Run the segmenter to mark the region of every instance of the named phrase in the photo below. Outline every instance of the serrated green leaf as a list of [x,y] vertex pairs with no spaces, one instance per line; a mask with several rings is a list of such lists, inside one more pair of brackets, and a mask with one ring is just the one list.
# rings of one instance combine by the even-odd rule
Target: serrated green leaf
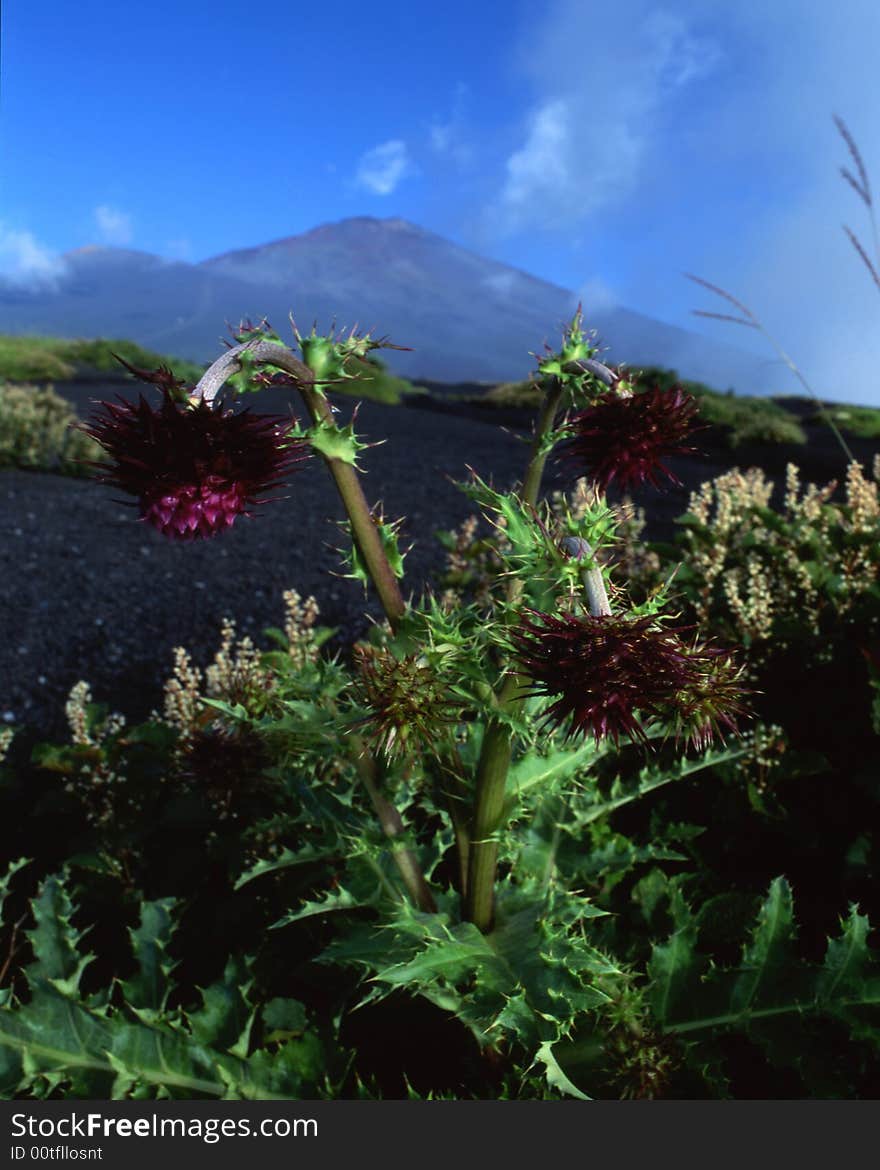
[[12,880],[17,873],[30,863],[30,859],[23,857],[10,862],[5,873],[0,879],[0,922],[2,922],[2,914],[5,903],[10,891]]
[[455,929],[455,933],[444,938],[438,938],[407,962],[394,964],[381,969],[373,976],[373,980],[399,986],[429,984],[437,978],[453,982],[465,977],[479,968],[484,978],[488,967],[500,973],[501,960],[484,936],[471,923],[464,923]]
[[591,1099],[576,1086],[563,1071],[552,1051],[552,1043],[545,1041],[538,1049],[535,1060],[544,1065],[547,1084],[566,1095],[581,1100],[587,1100]]
[[133,952],[138,964],[138,971],[131,979],[122,985],[126,999],[134,1008],[158,1011],[164,1008],[169,990],[171,973],[175,965],[166,952],[175,927],[172,914],[175,904],[173,897],[142,904],[140,926],[129,931]]
[[202,1045],[229,1052],[242,1059],[247,1058],[251,1031],[255,1013],[248,1000],[253,981],[245,961],[240,956],[233,956],[227,961],[222,980],[200,990],[202,1006],[188,1015],[192,1036]]
[[673,894],[673,915],[678,927],[664,944],[653,944],[647,970],[650,981],[648,996],[655,1017],[665,1027],[675,1016],[677,1007],[681,1004],[699,977],[703,961],[696,953],[697,924],[695,918],[676,889]]
[[769,996],[779,978],[787,969],[794,935],[793,902],[791,887],[783,877],[777,877],[771,884],[767,897],[761,906],[753,933],[744,950],[740,974],[734,986],[731,998],[731,1010],[738,1013],[747,1012],[757,996]]
[[285,847],[277,857],[259,861],[238,878],[233,888],[237,890],[257,878],[273,872],[338,858],[339,850],[320,848],[308,843],[299,849],[293,850]]
[[822,969],[817,980],[816,995],[820,1004],[831,1004],[836,998],[856,996],[865,988],[866,977],[873,957],[867,945],[870,924],[867,916],[859,915],[857,906],[852,906],[846,921],[842,923],[843,933],[839,939],[829,939]]
[[82,957],[77,949],[84,935],[72,926],[73,907],[60,877],[50,876],[42,883],[37,897],[31,904],[36,927],[26,933],[37,961],[25,970],[29,982],[33,979],[51,980],[63,984],[70,983],[70,993],[76,992],[81,974],[91,957]]
[[703,770],[741,758],[747,751],[745,745],[727,748],[708,750],[695,759],[682,759],[673,764],[648,764],[641,768],[637,776],[618,779],[613,786],[610,798],[604,799],[598,796],[587,804],[579,808],[576,815],[578,824],[583,827],[659,788],[696,774]]
[[602,752],[592,739],[573,747],[554,747],[542,753],[535,749],[528,750],[512,764],[508,772],[507,788],[510,794],[506,802],[512,812],[518,798],[533,789],[551,785],[574,777],[589,767]]
[[351,422],[343,427],[321,421],[308,430],[308,438],[312,447],[326,458],[340,461],[356,467],[359,453],[370,445],[359,441]]
[[287,913],[284,917],[273,923],[270,929],[278,929],[304,919],[325,914],[362,908],[372,905],[372,901],[365,901],[359,898],[346,888],[338,887],[327,891],[319,899],[306,901],[297,909]]

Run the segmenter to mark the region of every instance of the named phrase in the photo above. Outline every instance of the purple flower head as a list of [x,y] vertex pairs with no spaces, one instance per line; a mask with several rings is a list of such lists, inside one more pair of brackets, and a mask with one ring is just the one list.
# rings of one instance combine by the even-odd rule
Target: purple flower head
[[678,738],[689,738],[698,748],[708,746],[714,732],[734,727],[733,717],[742,710],[738,700],[743,692],[738,682],[740,672],[726,652],[684,645],[677,631],[660,629],[652,616],[633,618],[616,615],[562,614],[557,616],[526,610],[526,619],[511,635],[514,654],[523,673],[531,679],[531,694],[548,696],[554,700],[544,713],[545,723],[567,728],[567,738],[592,734],[597,742],[608,736],[617,745],[621,736],[648,743],[644,720],[655,718],[673,722]]
[[611,389],[599,396],[591,406],[573,416],[570,422],[573,435],[561,452],[563,457],[582,466],[579,474],[585,474],[604,492],[613,481],[623,490],[637,487],[646,481],[658,487],[658,473],[677,484],[681,481],[662,463],[665,457],[695,450],[684,442],[693,429],[693,421],[698,409],[697,401],[677,384],[665,391],[658,386],[625,397]]
[[249,506],[264,502],[263,493],[282,484],[294,465],[308,455],[303,441],[287,438],[292,420],[277,416],[253,416],[248,410],[238,413],[214,408],[201,400],[194,404],[180,401],[179,383],[159,372],[152,378],[162,391],[163,401],[157,410],[141,396],[136,404],[119,397],[119,404],[102,402],[99,409],[81,429],[94,438],[113,458],[109,470],[101,463],[96,478],[136,497],[141,519],[172,539],[187,540],[211,537],[231,526],[237,516],[248,513]]

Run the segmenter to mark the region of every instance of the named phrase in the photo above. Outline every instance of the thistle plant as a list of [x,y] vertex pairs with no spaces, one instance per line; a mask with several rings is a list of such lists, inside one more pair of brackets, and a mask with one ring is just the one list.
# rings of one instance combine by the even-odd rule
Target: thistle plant
[[[500,1068],[500,1095],[662,1095],[694,1077],[720,1093],[719,1033],[738,1028],[770,1045],[801,1017],[857,1031],[876,997],[866,920],[853,909],[820,968],[795,956],[791,892],[781,877],[771,884],[736,965],[712,947],[717,887],[699,885],[705,875],[681,870],[703,828],[681,820],[666,789],[705,773],[714,777],[702,798],[723,809],[742,762],[757,769],[758,738],[721,745],[748,713],[744,663],[704,630],[714,611],[684,616],[670,610],[670,579],[629,580],[639,559],[619,552],[631,524],[604,492],[669,479],[667,457],[690,447],[695,411],[683,388],[642,386],[598,360],[577,312],[564,330],[561,347],[538,357],[535,380],[543,395],[521,481],[502,491],[474,471],[459,485],[472,506],[472,517],[448,541],[451,587],[417,597],[403,593],[402,518],[387,518],[363,496],[358,464],[365,445],[334,399],[350,368],[381,344],[368,336],[296,335],[297,353],[264,324],[246,326],[195,387],[178,384],[164,371],[134,371],[162,401],[100,408],[89,425],[111,459],[98,470],[130,495],[158,538],[215,540],[296,467],[309,453],[326,464],[347,510],[344,572],[375,590],[385,613],[345,661],[328,653],[315,599],[286,592],[284,629],[266,631],[278,649],[262,652],[225,621],[215,662],[203,672],[178,648],[163,713],[141,728],[96,711],[83,685],[70,702],[71,746],[38,750],[37,765],[60,774],[66,797],[79,800],[89,838],[76,852],[99,861],[122,892],[150,888],[136,945],[149,949],[171,930],[170,893],[200,898],[206,861],[225,876],[241,933],[226,969],[265,1025],[258,1036],[211,1035],[210,1076],[193,1068],[187,1037],[204,1042],[199,1005],[154,1029],[160,1049],[173,1032],[178,1057],[132,1064],[127,1009],[85,1001],[74,982],[34,967],[19,974],[11,1007],[0,1008],[0,1048],[27,1048],[48,1011],[97,1025],[61,1033],[44,1068],[11,1061],[10,1085],[24,1092],[43,1074],[85,1091],[74,1070],[88,1066],[100,1080],[121,1060],[141,1093],[208,1088],[233,1073],[241,1093],[297,1093],[316,1076],[313,1037],[321,1037],[323,1070],[349,1066],[339,1025],[352,1007],[403,991],[453,1015],[476,1040],[483,1063],[469,1083],[483,1096]],[[226,383],[238,392],[295,385],[309,421],[238,414],[219,402]],[[862,582],[860,551],[876,521],[875,489],[851,474],[851,578]],[[42,928],[65,937],[64,879],[49,879],[57,922],[37,898]],[[570,492],[542,496],[543,471],[551,459],[571,478]],[[309,990],[329,963],[340,998],[312,1005]],[[649,824],[634,838],[614,815],[643,800]],[[169,851],[179,858],[176,885],[146,884],[160,852],[164,872]],[[792,477],[788,493],[806,517],[827,507],[814,491],[802,497]],[[69,970],[82,969],[77,937],[68,946]],[[271,1031],[281,1003],[295,1026]],[[190,853],[195,823],[204,837],[200,852]],[[269,984],[250,991],[250,969]],[[704,491],[692,509],[715,506]],[[339,1092],[326,1078],[317,1092]]]
[[[370,798],[410,898],[421,911],[433,911],[444,891],[432,889],[391,791],[403,775],[429,785],[455,831],[458,913],[485,934],[496,924],[499,841],[510,816],[509,772],[524,749],[541,752],[560,739],[574,760],[582,742],[649,745],[664,733],[703,751],[735,725],[744,708],[739,668],[728,651],[701,643],[694,632],[671,626],[663,588],[641,607],[633,607],[596,554],[614,539],[615,517],[603,494],[612,482],[628,488],[673,477],[663,459],[690,449],[696,403],[680,387],[639,389],[598,359],[584,332],[579,309],[563,333],[562,348],[539,357],[536,376],[544,394],[522,483],[500,494],[474,474],[463,487],[500,534],[483,605],[439,604],[432,595],[405,600],[400,587],[404,556],[396,543],[401,520],[389,522],[368,505],[359,480],[358,455],[363,448],[351,422],[341,425],[332,398],[335,386],[351,376],[348,365],[389,342],[358,334],[295,334],[299,356],[264,322],[243,324],[228,349],[192,389],[165,370],[130,372],[160,389],[161,406],[105,403],[86,428],[114,461],[99,477],[136,497],[141,518],[172,539],[214,538],[285,477],[310,450],[324,460],[344,503],[352,546],[344,555],[350,574],[374,585],[388,622],[355,650],[357,676],[334,703],[332,713]],[[312,425],[218,407],[219,389],[229,381],[238,393],[281,384],[298,389]],[[541,479],[547,460],[556,447],[562,463],[589,491],[575,513],[551,509],[541,498]],[[217,750],[215,739],[205,739],[201,754]]]

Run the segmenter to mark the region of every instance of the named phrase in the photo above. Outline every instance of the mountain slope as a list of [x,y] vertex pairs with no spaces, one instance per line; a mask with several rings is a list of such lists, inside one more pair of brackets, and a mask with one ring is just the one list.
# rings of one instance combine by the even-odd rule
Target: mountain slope
[[[412,349],[413,353],[387,352],[387,363],[399,373],[439,381],[500,381],[524,378],[535,365],[528,352],[540,352],[545,342],[555,347],[577,301],[573,293],[498,262],[480,256],[404,220],[356,217],[260,246],[228,252],[195,265],[130,250],[90,247],[65,254],[63,272],[54,286],[26,290],[0,280],[0,332],[88,336],[126,336],[148,347],[204,362],[219,354],[225,322],[266,315],[283,337],[291,311],[300,327],[359,324]],[[588,304],[584,306],[586,324],[596,329],[609,361],[675,367],[684,376],[744,392],[780,392],[780,377],[768,377],[768,364],[744,352],[620,307],[593,312]]]

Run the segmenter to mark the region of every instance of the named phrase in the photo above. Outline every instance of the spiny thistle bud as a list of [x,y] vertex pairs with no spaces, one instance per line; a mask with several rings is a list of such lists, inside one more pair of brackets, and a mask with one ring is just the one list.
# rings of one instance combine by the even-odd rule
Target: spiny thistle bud
[[141,519],[173,539],[186,540],[211,537],[231,526],[238,515],[249,515],[248,506],[264,502],[261,494],[282,484],[287,473],[309,453],[303,441],[287,437],[293,421],[279,416],[254,416],[247,410],[237,414],[199,402],[180,402],[179,382],[161,371],[153,373],[131,369],[135,375],[160,386],[164,400],[156,410],[141,395],[136,405],[118,396],[120,404],[100,402],[103,415],[96,413],[80,428],[102,445],[114,461],[109,470],[102,470],[94,477],[136,497]]
[[668,715],[676,742],[690,742],[696,751],[702,751],[708,748],[716,737],[723,739],[724,731],[737,732],[737,718],[746,714],[745,696],[748,692],[742,681],[744,667],[727,648],[694,645],[690,651],[690,659],[698,668],[697,676],[686,689],[676,696]]
[[360,675],[357,698],[371,713],[361,722],[367,726],[375,747],[389,758],[403,757],[408,750],[430,748],[445,725],[451,722],[460,705],[450,698],[446,684],[423,656],[412,654],[398,660],[389,650],[362,643],[354,646],[354,656]]
[[578,462],[578,475],[586,472],[600,490],[605,491],[613,481],[623,490],[637,487],[646,481],[659,487],[657,476],[660,472],[675,484],[681,481],[661,462],[667,455],[689,453],[695,449],[684,442],[693,429],[693,419],[699,408],[696,400],[676,385],[666,390],[657,386],[625,397],[613,389],[600,395],[589,408],[574,415],[570,421],[571,440],[561,451],[563,458]]
[[699,745],[706,745],[721,724],[733,727],[732,716],[739,711],[736,674],[724,681],[721,652],[686,647],[675,631],[658,628],[653,617],[630,618],[617,615],[564,614],[555,616],[529,610],[527,620],[510,635],[516,658],[532,683],[531,694],[557,696],[544,715],[545,724],[568,725],[567,738],[591,733],[597,742],[608,736],[617,746],[621,735],[648,743],[643,719],[678,717],[681,731]]

